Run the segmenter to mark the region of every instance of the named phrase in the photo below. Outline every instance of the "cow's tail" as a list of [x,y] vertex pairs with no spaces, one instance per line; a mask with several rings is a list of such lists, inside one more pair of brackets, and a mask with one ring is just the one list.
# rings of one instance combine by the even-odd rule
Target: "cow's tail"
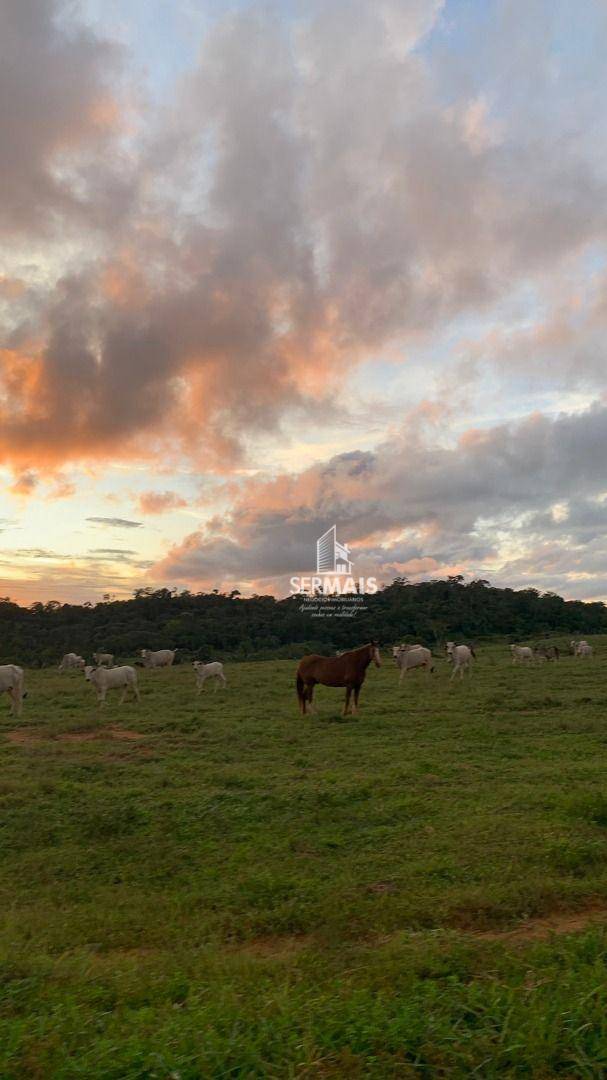
[[559,660],[560,656],[560,652],[557,646],[554,646],[554,651],[555,659],[558,660]]
[[474,648],[471,646],[469,646],[472,657],[476,659],[476,654]]
[[299,672],[297,672],[296,679],[296,688],[299,706],[302,714],[305,714],[306,709],[305,692],[305,684]]

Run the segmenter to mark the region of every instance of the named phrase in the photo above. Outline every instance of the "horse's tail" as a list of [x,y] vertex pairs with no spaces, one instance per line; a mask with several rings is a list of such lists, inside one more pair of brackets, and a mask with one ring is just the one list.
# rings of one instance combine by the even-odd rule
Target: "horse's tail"
[[304,693],[305,685],[303,680],[298,670],[296,677],[296,688],[299,705],[301,713],[304,714],[305,712],[305,697]]

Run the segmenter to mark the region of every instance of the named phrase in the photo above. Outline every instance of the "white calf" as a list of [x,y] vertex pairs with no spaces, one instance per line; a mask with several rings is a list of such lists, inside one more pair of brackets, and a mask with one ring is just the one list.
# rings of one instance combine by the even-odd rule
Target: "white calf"
[[24,688],[24,676],[23,669],[15,665],[2,665],[0,668],[0,693],[6,692],[11,699],[11,714],[17,717],[21,715],[22,707],[22,701],[25,695]]
[[85,679],[91,682],[96,690],[98,703],[102,705],[105,701],[107,689],[122,688],[122,693],[119,704],[123,703],[128,689],[130,688],[139,703],[140,698],[137,680],[137,674],[134,668],[130,666],[122,666],[109,669],[101,667],[95,668],[89,665],[85,669]]
[[164,667],[172,665],[176,654],[176,650],[165,649],[154,651],[147,649],[141,649],[141,656],[143,660],[144,666],[154,668]]
[[111,669],[114,665],[114,655],[109,653],[95,652],[93,655],[93,660],[97,666],[105,666]]
[[199,694],[202,691],[204,683],[207,678],[216,678],[215,689],[217,689],[218,681],[224,687],[228,684],[224,674],[223,665],[221,662],[216,662],[204,663],[200,661],[194,661],[193,665],[196,677],[196,686]]
[[576,648],[575,655],[579,657],[592,657],[593,653],[593,648],[588,643],[584,642],[579,642]]
[[453,668],[451,681],[459,671],[461,681],[467,669],[470,674],[471,668],[471,660],[475,655],[473,649],[465,645],[456,645],[453,641],[447,642],[446,650],[448,658],[453,662]]
[[85,660],[80,656],[72,652],[64,655],[58,669],[60,672],[64,672],[68,670],[84,670],[85,666]]
[[511,645],[510,649],[512,657],[512,663],[533,661],[534,655],[532,648],[523,646]]
[[412,646],[414,647],[403,646],[394,656],[395,661],[400,670],[399,685],[402,681],[404,676],[408,670],[419,667],[424,667],[429,673],[433,671],[431,651],[423,646]]

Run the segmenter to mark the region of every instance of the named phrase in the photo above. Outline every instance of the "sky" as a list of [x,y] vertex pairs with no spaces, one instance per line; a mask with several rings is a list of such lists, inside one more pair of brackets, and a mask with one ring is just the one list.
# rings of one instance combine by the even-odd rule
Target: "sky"
[[126,598],[143,586],[286,594],[290,576],[314,571],[315,540],[335,522],[340,540],[351,545],[355,574],[416,580],[455,574],[582,599],[607,599],[607,136],[605,131],[607,10],[604,0],[283,0],[272,4],[197,0],[4,0],[0,14],[0,181],[0,593],[22,603]]

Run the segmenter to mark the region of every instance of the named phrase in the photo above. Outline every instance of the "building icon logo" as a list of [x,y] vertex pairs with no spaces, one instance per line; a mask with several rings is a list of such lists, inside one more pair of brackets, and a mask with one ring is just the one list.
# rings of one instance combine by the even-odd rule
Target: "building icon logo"
[[348,545],[339,543],[337,539],[336,525],[332,525],[317,541],[317,574],[324,574],[330,573],[351,575],[352,571],[352,562],[349,557],[351,552]]

